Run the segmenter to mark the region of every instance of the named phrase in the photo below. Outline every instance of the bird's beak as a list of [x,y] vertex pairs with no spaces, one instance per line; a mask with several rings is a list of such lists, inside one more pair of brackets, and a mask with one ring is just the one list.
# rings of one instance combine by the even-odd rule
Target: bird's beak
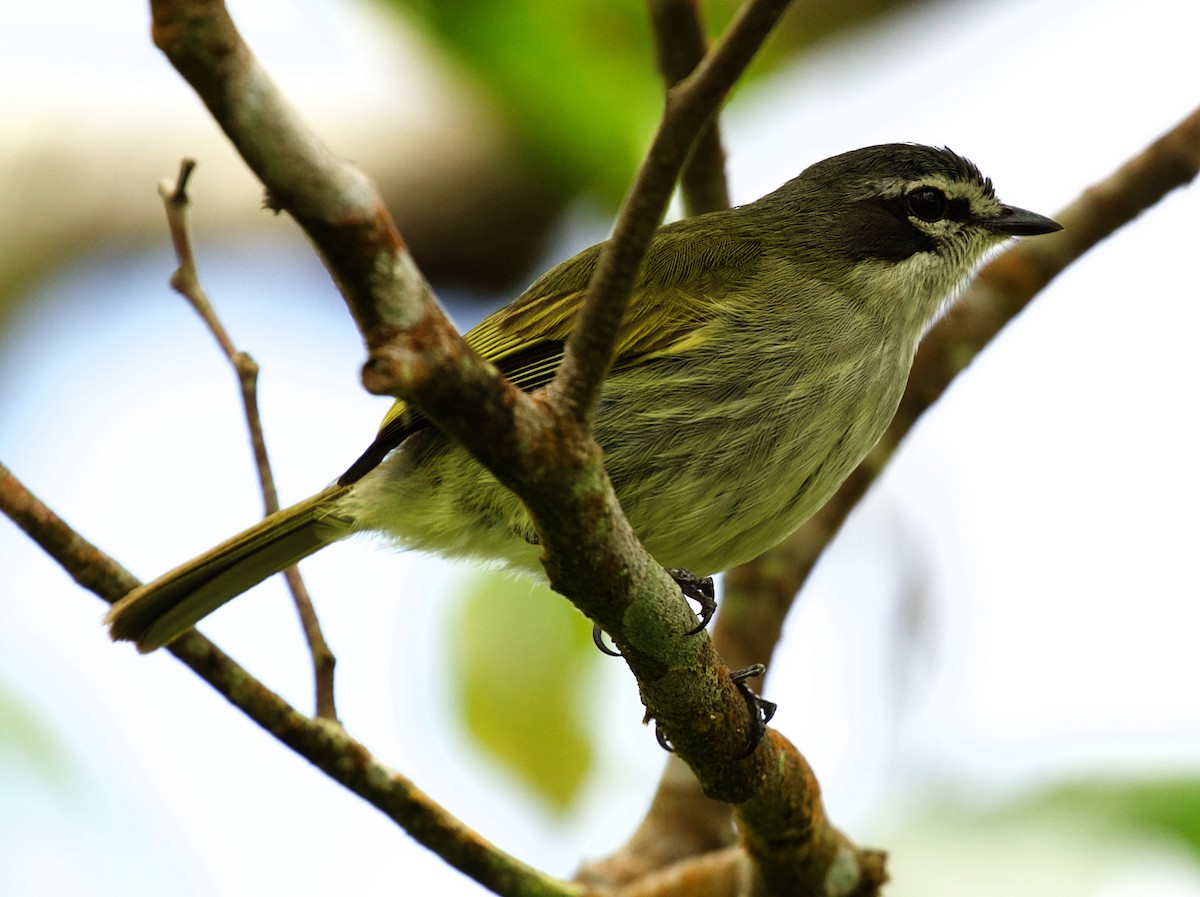
[[979,222],[984,228],[1000,235],[1023,236],[1045,234],[1062,230],[1062,225],[1050,218],[1030,211],[1002,204],[999,216]]

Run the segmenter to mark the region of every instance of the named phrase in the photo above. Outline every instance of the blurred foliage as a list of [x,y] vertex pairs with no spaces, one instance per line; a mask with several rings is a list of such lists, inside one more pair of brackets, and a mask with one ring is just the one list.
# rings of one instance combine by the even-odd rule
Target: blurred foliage
[[68,780],[72,772],[72,765],[67,753],[49,723],[33,708],[11,691],[0,689],[0,767],[7,771],[23,770],[34,775],[38,779],[49,784],[60,784]]
[[435,0],[392,0],[414,12],[448,53],[471,73],[502,112],[532,163],[561,189],[598,188],[608,199],[620,196],[627,186],[661,110],[662,86],[655,66],[652,42],[644,4],[638,0],[465,0],[449,4]]
[[1176,897],[1200,894],[1200,856],[1197,852],[1196,823],[1200,815],[1200,779],[1182,777],[1139,780],[1110,774],[1057,785],[1047,782],[1044,789],[997,802],[999,795],[976,783],[935,795],[921,810],[913,807],[892,821],[898,825],[881,840],[887,845],[892,880],[885,891],[891,897],[957,897],[965,892],[977,897],[1105,897],[1172,894]]
[[451,620],[450,642],[453,704],[474,741],[555,811],[567,809],[580,793],[593,764],[594,751],[589,732],[589,669],[602,658],[591,643],[589,624],[571,605],[544,585],[498,573],[478,574]]
[[1200,780],[1193,778],[1181,778],[1126,782],[1105,782],[1083,783],[1060,789],[1045,800],[1048,806],[1081,813],[1114,826],[1130,827],[1172,835],[1184,842],[1194,856],[1200,857]]
[[[623,195],[649,141],[662,107],[663,85],[657,67],[645,0],[456,0],[388,0],[414,16],[445,51],[472,75],[506,118],[535,171],[563,192],[594,191],[612,203]],[[913,0],[848,0],[834,5],[823,0],[799,0],[742,82],[747,83],[807,46],[851,25],[858,25]],[[713,37],[722,31],[741,0],[711,0],[700,4],[708,33]]]

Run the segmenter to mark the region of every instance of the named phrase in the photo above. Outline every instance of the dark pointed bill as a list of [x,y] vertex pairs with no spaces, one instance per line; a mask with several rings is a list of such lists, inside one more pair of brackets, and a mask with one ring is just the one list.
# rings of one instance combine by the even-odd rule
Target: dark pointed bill
[[999,216],[979,222],[983,227],[997,234],[1020,236],[1046,234],[1062,230],[1062,226],[1053,219],[1030,211],[1007,205],[1002,205]]

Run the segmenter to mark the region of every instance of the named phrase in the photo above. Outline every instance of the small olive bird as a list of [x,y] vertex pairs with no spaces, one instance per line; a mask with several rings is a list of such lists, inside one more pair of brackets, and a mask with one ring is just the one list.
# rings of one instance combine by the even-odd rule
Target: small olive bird
[[[651,241],[619,333],[614,364],[602,388],[593,428],[620,504],[644,546],[659,564],[703,577],[753,558],[782,540],[824,504],[880,437],[898,406],[919,340],[961,288],[984,254],[1008,237],[1051,233],[1061,226],[1050,218],[1003,204],[974,164],[950,151],[907,143],[866,147],[820,161],[775,191],[745,206],[699,215],[661,227]],[[171,641],[225,602],[319,549],[356,532],[378,531],[403,546],[451,557],[475,557],[536,574],[542,572],[536,531],[521,501],[416,408],[397,400],[365,453],[331,487],[276,514],[122,598],[107,615],[112,635],[149,652]],[[552,380],[603,243],[562,262],[465,335],[468,343],[524,390],[535,390]]]

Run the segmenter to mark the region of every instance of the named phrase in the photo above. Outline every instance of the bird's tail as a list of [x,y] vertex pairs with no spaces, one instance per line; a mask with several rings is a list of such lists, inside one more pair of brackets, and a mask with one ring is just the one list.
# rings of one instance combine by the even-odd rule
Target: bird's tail
[[351,487],[334,485],[302,502],[275,513],[218,546],[133,591],[114,604],[105,619],[113,639],[134,641],[142,652],[150,652],[170,642],[217,608],[260,582],[351,532],[351,518],[339,512],[336,503]]

